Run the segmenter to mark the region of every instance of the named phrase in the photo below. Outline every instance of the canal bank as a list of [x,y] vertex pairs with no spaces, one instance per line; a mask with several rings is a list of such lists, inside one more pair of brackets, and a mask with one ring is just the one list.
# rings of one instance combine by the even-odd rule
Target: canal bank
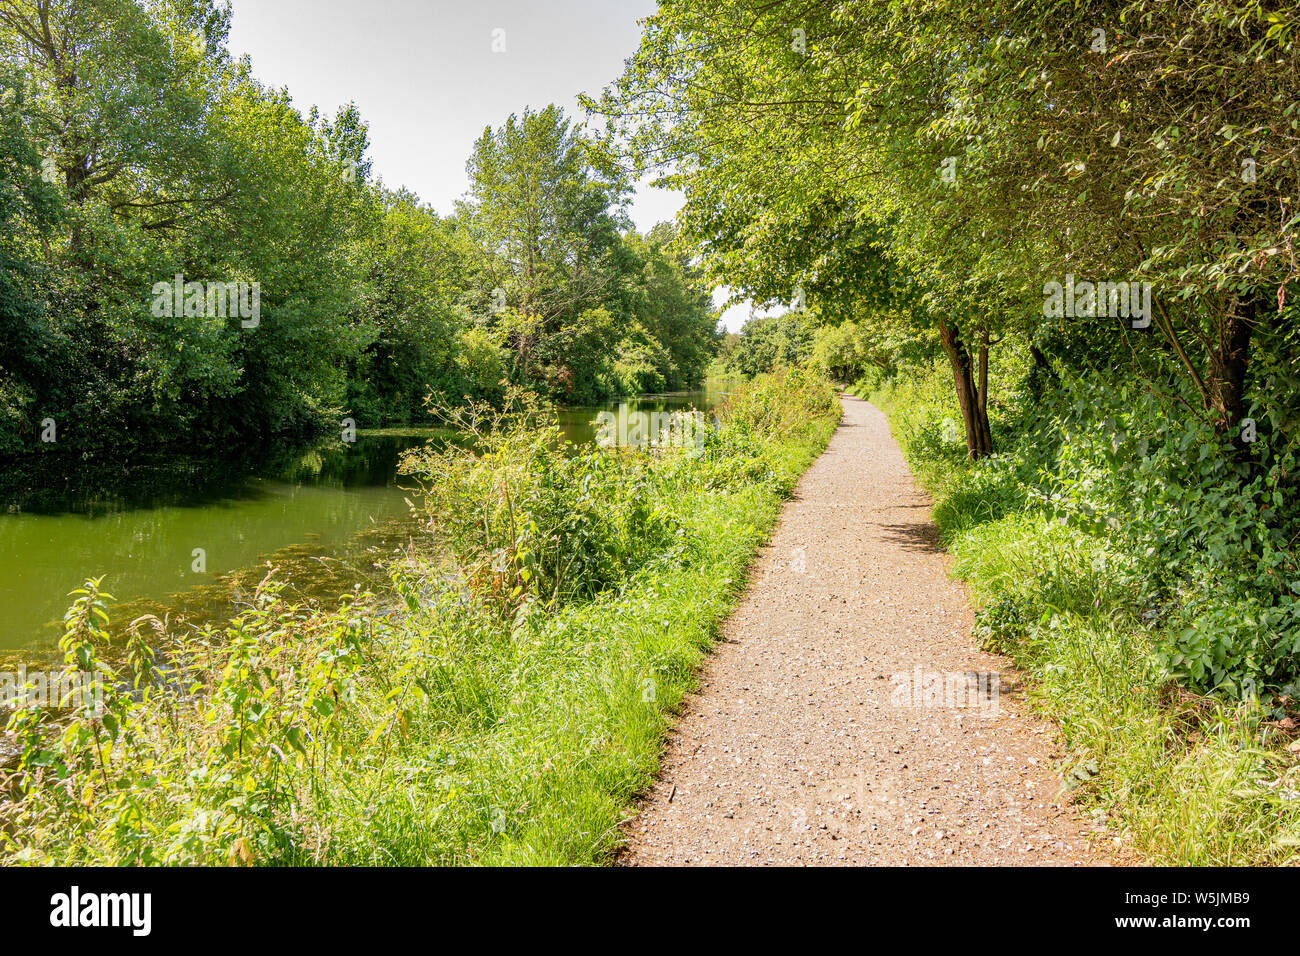
[[[635,794],[653,780],[662,736],[742,586],[745,568],[802,471],[824,446],[840,414],[830,386],[792,370],[739,387],[721,410],[701,456],[680,448],[567,452],[533,426],[512,427],[481,456],[450,451],[424,477],[455,510],[437,509],[440,529],[471,529],[436,555],[413,554],[396,566],[388,590],[401,603],[393,614],[375,614],[370,603],[313,613],[284,600],[277,582],[266,582],[244,613],[214,635],[156,635],[171,668],[190,677],[183,688],[152,674],[149,654],[135,654],[122,678],[152,687],[145,696],[110,686],[104,718],[73,714],[66,725],[43,725],[38,715],[15,713],[12,736],[23,743],[20,802],[0,811],[0,827],[11,834],[0,860],[73,865],[396,865],[601,862],[610,859]],[[82,668],[95,670],[102,606],[92,588],[75,605],[68,639]]]
[[[404,548],[422,545],[423,524],[410,510],[419,497],[415,481],[398,474],[402,454],[429,441],[448,441],[452,434],[436,427],[357,432],[356,442],[336,441],[254,460],[135,462],[121,468],[120,480],[92,482],[74,466],[35,473],[37,486],[8,491],[0,517],[0,659],[46,661],[54,654],[70,592],[90,577],[103,577],[103,589],[114,597],[113,615],[119,626],[146,613],[199,625],[223,621],[241,609],[270,564],[278,568],[291,597],[326,604],[384,581],[382,566]],[[597,440],[595,421],[601,413],[625,411],[664,412],[695,407],[709,411],[726,395],[726,383],[710,382],[697,391],[638,396],[597,406],[560,409],[556,416],[567,439],[580,446]]]

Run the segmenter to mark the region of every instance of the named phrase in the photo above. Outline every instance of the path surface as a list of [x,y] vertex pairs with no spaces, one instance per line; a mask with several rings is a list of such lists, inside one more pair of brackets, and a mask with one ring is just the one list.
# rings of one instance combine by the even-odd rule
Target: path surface
[[881,413],[867,402],[844,396],[845,419],[825,452],[804,476],[752,571],[750,587],[704,670],[702,691],[688,700],[663,760],[663,775],[628,828],[629,845],[620,862],[632,865],[699,864],[1030,864],[1107,864],[1105,848],[1084,838],[1089,826],[1071,810],[1054,805],[1060,782],[1053,772],[1054,744],[1050,726],[1029,716],[1006,659],[979,651],[970,635],[972,619],[962,588],[949,578],[924,495],[919,492]]

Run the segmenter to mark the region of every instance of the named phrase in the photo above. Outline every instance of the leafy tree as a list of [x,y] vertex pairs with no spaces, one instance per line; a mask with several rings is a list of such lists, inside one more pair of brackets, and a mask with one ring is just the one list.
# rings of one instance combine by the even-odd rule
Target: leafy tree
[[481,249],[494,262],[506,303],[536,321],[517,323],[511,329],[515,377],[526,382],[539,374],[539,349],[549,363],[544,384],[554,391],[566,392],[576,374],[574,356],[563,354],[547,339],[565,333],[586,309],[598,305],[613,276],[608,261],[626,219],[615,207],[626,188],[613,172],[592,166],[590,145],[554,105],[539,111],[510,116],[500,129],[487,129],[477,142],[467,166],[471,188],[459,211]]
[[[470,159],[471,190],[452,216],[440,217],[408,191],[386,188],[371,165],[369,128],[353,103],[328,118],[257,82],[247,59],[234,63],[226,49],[230,10],[212,0],[0,0],[0,148],[0,451],[36,450],[36,422],[52,417],[61,449],[126,451],[219,448],[277,439],[308,439],[334,429],[345,414],[369,426],[420,419],[430,398],[502,398],[504,379],[528,385],[564,402],[591,402],[632,389],[689,387],[698,383],[715,347],[714,318],[702,279],[665,228],[638,237],[622,211],[627,182],[604,148],[552,107],[512,117],[480,138]],[[241,291],[244,312],[223,298],[230,288]],[[182,284],[180,308],[167,292]]]
[[368,344],[354,359],[349,377],[350,407],[364,425],[407,423],[424,414],[426,400],[432,391],[444,397],[462,395],[466,386],[456,362],[465,320],[459,301],[463,291],[457,269],[460,252],[455,246],[454,222],[440,218],[407,191],[374,196],[374,222],[357,247],[356,259],[366,267],[366,274],[353,296],[352,319],[367,332]]
[[751,318],[743,325],[733,361],[738,371],[750,377],[784,366],[797,366],[805,363],[810,357],[813,343],[813,334],[809,316],[793,311],[778,315]]
[[[1292,18],[1256,4],[1150,0],[1100,5],[949,2],[919,6],[865,0],[823,8],[794,3],[722,0],[708,6],[667,3],[648,22],[641,49],[599,107],[618,121],[639,168],[665,169],[664,182],[687,189],[684,228],[705,259],[710,278],[785,298],[797,282],[811,303],[821,305],[827,276],[852,298],[857,281],[835,260],[858,225],[878,231],[882,270],[902,280],[891,284],[917,305],[918,335],[935,328],[952,365],[973,457],[988,453],[985,383],[990,350],[1006,335],[1043,339],[1042,284],[1067,275],[1154,283],[1153,334],[1190,383],[1220,435],[1232,431],[1242,412],[1252,337],[1262,330],[1262,305],[1282,296],[1291,276],[1289,232],[1294,222],[1296,66]],[[1111,333],[1144,352],[1144,336],[1113,322]],[[1094,48],[1099,31],[1110,40],[1103,53]]]
[[42,159],[21,121],[21,109],[27,93],[21,76],[0,71],[0,451],[11,452],[21,448],[20,434],[32,439],[47,402],[45,357],[55,348],[38,294],[40,276],[38,254],[40,241],[47,240],[59,208],[53,190],[41,180]]

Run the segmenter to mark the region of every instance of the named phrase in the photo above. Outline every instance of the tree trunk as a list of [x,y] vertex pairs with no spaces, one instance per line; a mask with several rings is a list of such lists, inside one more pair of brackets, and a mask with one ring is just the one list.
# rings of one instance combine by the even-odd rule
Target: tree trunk
[[1248,297],[1233,304],[1218,329],[1218,340],[1210,356],[1207,380],[1207,410],[1213,414],[1216,435],[1231,434],[1234,446],[1240,451],[1244,451],[1247,445],[1241,441],[1241,427],[1245,406],[1245,383],[1249,365],[1249,347],[1261,299],[1257,292],[1251,292]]
[[1044,353],[1037,346],[1031,334],[1028,338],[1028,349],[1033,363],[1029,375],[1029,387],[1031,395],[1036,399],[1041,398],[1047,386],[1056,384],[1056,375]]
[[980,384],[977,388],[970,354],[956,327],[941,319],[937,323],[945,352],[953,369],[955,388],[963,419],[969,459],[978,460],[992,453],[991,433],[987,419],[987,343],[981,346]]

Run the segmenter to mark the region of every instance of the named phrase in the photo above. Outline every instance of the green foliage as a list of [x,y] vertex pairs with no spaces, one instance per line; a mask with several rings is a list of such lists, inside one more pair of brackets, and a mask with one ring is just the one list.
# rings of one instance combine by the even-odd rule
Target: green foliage
[[453,557],[462,576],[461,585],[502,620],[526,613],[532,603],[551,610],[566,602],[589,600],[608,587],[633,575],[654,553],[668,560],[680,528],[668,514],[647,505],[650,490],[643,467],[630,456],[608,455],[599,448],[576,450],[564,440],[557,424],[538,427],[539,409],[531,397],[512,391],[502,413],[483,403],[440,411],[440,417],[474,443],[480,454],[468,455],[455,446],[421,449],[407,454],[402,469],[424,483],[424,505],[441,546]]
[[[328,619],[307,618],[279,598],[281,587],[268,579],[257,589],[252,608],[220,632],[178,638],[168,646],[168,664],[162,666],[138,632],[128,647],[129,680],[125,682],[100,656],[108,618],[97,581],[88,582],[65,617],[65,675],[104,674],[105,693],[54,719],[44,710],[30,705],[13,710],[7,727],[23,743],[15,799],[1,811],[10,830],[3,849],[15,863],[48,863],[64,854],[70,859],[94,849],[92,858],[105,865],[278,863],[293,861],[306,835],[300,815],[304,802],[320,795],[318,782],[339,754],[343,727],[357,719],[348,704],[351,682],[365,658],[363,646],[372,627],[350,610]],[[132,630],[147,623],[162,631],[163,623],[151,618],[136,621]],[[29,840],[14,841],[14,832],[28,832]],[[288,624],[302,629],[289,640]]]
[[807,314],[795,311],[779,315],[751,318],[743,326],[738,340],[730,354],[729,359],[733,370],[750,377],[765,373],[782,366],[802,365],[809,359],[813,346],[813,334]]
[[10,453],[19,447],[18,432],[31,429],[40,380],[46,373],[44,352],[52,346],[38,296],[40,270],[32,254],[52,226],[59,207],[53,190],[41,181],[42,158],[21,121],[20,108],[28,95],[22,76],[0,68],[0,453]]
[[457,212],[479,249],[481,279],[476,298],[493,302],[485,319],[503,334],[510,354],[510,380],[560,402],[585,403],[632,392],[687,388],[699,383],[713,351],[715,321],[710,298],[690,263],[673,249],[673,228],[663,223],[644,237],[629,231],[622,206],[628,186],[593,143],[555,106],[511,116],[501,128],[484,130],[468,163],[471,190]]
[[[1295,442],[1261,432],[1247,460],[1236,459],[1208,423],[1178,414],[1188,396],[1157,392],[1122,375],[1094,373],[1067,381],[1033,399],[1023,387],[1012,392],[1017,402],[997,412],[1006,450],[972,468],[963,467],[958,446],[942,441],[945,418],[951,435],[954,409],[933,374],[926,382],[906,385],[896,424],[910,456],[942,483],[944,493],[934,512],[947,541],[956,540],[981,525],[1026,512],[1045,516],[1044,535],[1059,524],[1103,546],[1109,585],[1092,593],[1114,595],[1107,609],[1154,628],[1155,659],[1167,674],[1196,689],[1241,696],[1244,688],[1278,691],[1300,678],[1300,619],[1293,582],[1300,578],[1300,557],[1293,544],[1300,532],[1300,510],[1295,505]],[[1046,565],[1034,580],[1040,581],[1053,570]],[[1038,614],[1056,605],[1039,605]]]
[[[44,452],[38,422],[55,419],[60,448],[103,453],[184,443],[190,452],[325,433],[346,415],[365,428],[408,424],[425,417],[427,397],[501,399],[505,379],[567,402],[589,402],[643,387],[678,389],[698,384],[714,350],[715,317],[701,279],[673,246],[670,226],[636,236],[621,209],[627,189],[616,167],[555,106],[513,117],[478,141],[470,159],[471,191],[453,216],[439,216],[404,189],[388,189],[373,171],[368,126],[353,103],[329,117],[295,108],[288,92],[265,87],[225,49],[230,8],[213,0],[178,3],[108,0],[72,4],[5,1],[0,3],[0,418],[0,454]],[[196,314],[155,315],[156,283],[256,283],[261,313],[253,323],[200,306]]]
[[1300,821],[1293,798],[1299,784],[1280,729],[1294,709],[1300,664],[1296,651],[1297,526],[1291,444],[1262,437],[1245,462],[1228,455],[1209,424],[1178,414],[1184,394],[1157,393],[1118,374],[1091,373],[1034,396],[1024,381],[1002,384],[1014,399],[995,410],[1005,451],[973,464],[942,434],[956,411],[937,370],[905,376],[877,392],[911,464],[936,499],[934,518],[978,604],[974,634],[990,649],[1009,654],[1031,676],[1033,700],[1060,724],[1068,750],[1065,784],[1155,861],[1185,864],[1292,863]]
[[856,384],[869,376],[876,384],[910,364],[915,364],[928,354],[930,342],[914,342],[904,317],[875,314],[857,321],[848,319],[835,324],[820,324],[813,329],[813,342],[809,361],[822,369],[835,380],[847,384]]
[[[1298,61],[1288,14],[1237,0],[1131,0],[1104,6],[964,0],[922,6],[867,0],[817,7],[787,2],[721,0],[712,4],[666,3],[647,22],[638,54],[595,106],[626,136],[628,160],[639,169],[667,169],[662,179],[687,195],[680,222],[707,275],[763,302],[805,299],[821,325],[903,326],[913,346],[932,347],[936,333],[954,373],[970,457],[983,458],[996,448],[986,417],[985,369],[1004,357],[1006,341],[1037,341],[1059,331],[1043,318],[1045,283],[1076,279],[1151,283],[1151,313],[1134,327],[1114,316],[1090,320],[1083,348],[1038,353],[1039,364],[1080,371],[1098,339],[1107,353],[1169,352],[1158,382],[1173,374],[1192,414],[1210,423],[1219,438],[1235,433],[1246,413],[1255,368],[1278,361],[1276,327],[1292,340],[1295,269],[1288,256],[1296,218]],[[889,364],[903,352],[896,341],[880,357]],[[842,363],[842,347],[821,357]]]
[[497,401],[502,397],[506,371],[503,350],[504,339],[498,332],[480,327],[474,326],[462,330],[456,351],[455,364],[460,381],[463,385],[462,394],[468,396],[482,396],[491,401]]
[[348,407],[358,421],[371,426],[409,423],[423,417],[428,394],[495,396],[501,376],[498,344],[482,329],[468,324],[459,303],[465,259],[470,255],[451,220],[442,219],[403,190],[374,196],[366,212],[369,225],[358,241],[358,256],[366,265],[366,275],[353,290],[352,321],[366,335],[366,345],[352,361],[348,377]]
[[[828,441],[840,414],[834,391],[816,376],[790,371],[738,387],[701,452],[681,448],[565,450],[542,411],[511,392],[502,412],[478,403],[453,416],[475,434],[477,447],[418,452],[408,463],[427,484],[446,551],[431,557],[413,553],[390,566],[393,587],[327,614],[290,604],[270,572],[248,608],[227,627],[191,634],[150,617],[134,622],[124,670],[108,682],[102,711],[17,709],[8,723],[24,747],[19,768],[6,780],[16,799],[0,804],[0,860],[10,863],[104,865],[582,864],[606,861],[620,844],[619,824],[655,772],[662,737],[743,582],[745,567],[775,520],[782,497]],[[64,646],[69,669],[106,671],[105,596],[91,581],[68,613]]]

